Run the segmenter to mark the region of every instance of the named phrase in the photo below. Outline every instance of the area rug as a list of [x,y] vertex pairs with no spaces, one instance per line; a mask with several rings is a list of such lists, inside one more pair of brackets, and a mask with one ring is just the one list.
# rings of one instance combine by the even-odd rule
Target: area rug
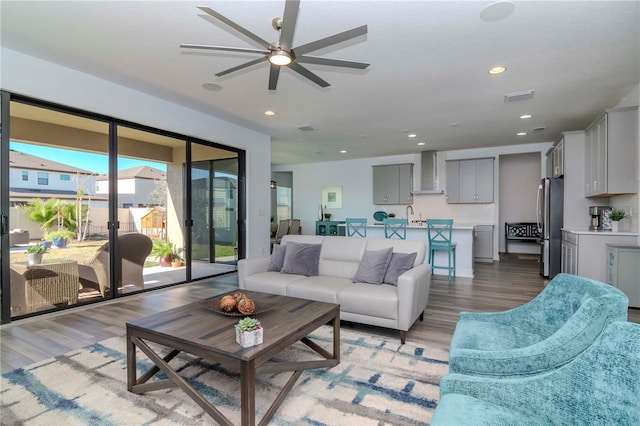
[[[341,363],[330,369],[306,370],[271,421],[272,425],[400,425],[429,424],[438,400],[440,378],[448,371],[448,353],[409,342],[401,346],[398,338],[383,337],[361,331],[341,328]],[[126,386],[126,349],[124,337],[116,337],[2,375],[0,395],[0,420],[2,425],[196,425],[214,424],[213,420],[179,388],[151,392],[141,395],[128,392]],[[240,424],[239,372],[184,354],[171,361],[171,365],[235,424]],[[290,373],[261,374],[258,369],[256,381],[256,421],[260,419],[288,378]],[[298,343],[281,354],[280,359],[313,359],[312,353],[305,345]],[[325,326],[312,333],[311,339],[326,348],[331,348],[331,327]],[[151,366],[150,361],[138,350],[139,375]]]

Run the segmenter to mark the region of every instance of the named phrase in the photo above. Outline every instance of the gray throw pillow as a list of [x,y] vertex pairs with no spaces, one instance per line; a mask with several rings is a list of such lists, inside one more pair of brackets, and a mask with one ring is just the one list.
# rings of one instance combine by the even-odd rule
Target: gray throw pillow
[[385,275],[383,282],[390,284],[397,285],[398,277],[408,270],[412,269],[414,264],[417,253],[393,253],[387,269]]
[[270,263],[268,267],[268,271],[272,271],[277,272],[281,271],[284,263],[285,252],[286,246],[281,245],[277,244],[274,244],[272,251]]
[[392,256],[393,248],[389,246],[389,248],[379,250],[365,251],[365,252],[360,262],[358,270],[352,281],[375,284],[382,284],[386,271]]
[[307,276],[317,276],[318,274],[319,257],[321,248],[321,244],[307,244],[290,242],[286,244],[286,248],[283,266],[280,272],[288,274],[295,274]]

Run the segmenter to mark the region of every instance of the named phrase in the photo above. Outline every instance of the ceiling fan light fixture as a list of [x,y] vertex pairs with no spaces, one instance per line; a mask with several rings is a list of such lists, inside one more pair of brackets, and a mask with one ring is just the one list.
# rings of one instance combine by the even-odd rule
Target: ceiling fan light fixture
[[279,49],[270,53],[268,59],[270,63],[276,65],[280,66],[284,66],[288,65],[292,62],[292,58],[290,53]]

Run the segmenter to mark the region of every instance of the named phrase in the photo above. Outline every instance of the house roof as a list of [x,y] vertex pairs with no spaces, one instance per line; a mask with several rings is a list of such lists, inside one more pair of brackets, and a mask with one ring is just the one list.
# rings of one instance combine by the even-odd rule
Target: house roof
[[[141,179],[160,180],[166,180],[166,172],[159,169],[148,166],[138,166],[130,168],[119,170],[118,173],[118,179],[130,179],[137,178]],[[101,174],[95,180],[101,181],[108,180],[108,174]]]
[[25,153],[11,149],[9,155],[9,164],[10,168],[26,169],[48,171],[74,174],[78,173],[91,175],[93,172],[75,167],[62,163]]
[[[425,149],[448,150],[554,141],[565,131],[583,130],[607,109],[619,104],[638,105],[637,87],[640,82],[640,1],[393,1],[301,0],[292,45],[296,47],[366,24],[368,33],[308,54],[317,57],[369,63],[368,69],[351,69],[308,63],[303,65],[331,85],[323,89],[290,68],[282,68],[276,91],[267,90],[270,70],[265,58],[255,53],[211,51],[179,48],[182,43],[228,46],[249,49],[261,48],[255,41],[197,9],[203,3],[269,43],[279,39],[271,20],[283,16],[284,1],[129,1],[125,2],[61,1],[34,2],[2,0],[2,47],[33,56],[203,112],[271,136],[271,160],[273,164],[299,163],[416,153]],[[257,59],[255,65],[216,78],[217,73]],[[505,95],[519,95],[532,90],[531,99],[505,102]],[[508,68],[502,75],[489,75],[488,70],[498,64]],[[275,116],[264,116],[265,110],[274,110]]]

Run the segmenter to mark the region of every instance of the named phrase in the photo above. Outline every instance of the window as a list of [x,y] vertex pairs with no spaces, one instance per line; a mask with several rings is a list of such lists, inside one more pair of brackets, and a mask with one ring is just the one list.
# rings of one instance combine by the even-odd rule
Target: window
[[48,173],[44,172],[38,172],[38,185],[48,185]]
[[28,171],[22,171],[22,181],[28,181],[29,177],[28,175]]
[[71,179],[70,175],[66,174],[61,174],[60,176],[60,180],[63,181],[70,181]]

